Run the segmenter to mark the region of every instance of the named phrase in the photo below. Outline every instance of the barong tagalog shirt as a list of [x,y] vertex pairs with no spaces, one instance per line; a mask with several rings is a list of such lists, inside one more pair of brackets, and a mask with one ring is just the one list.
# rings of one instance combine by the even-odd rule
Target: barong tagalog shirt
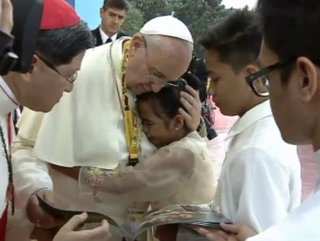
[[[284,221],[274,226],[258,235],[251,238],[247,239],[247,241],[313,241],[320,240],[320,231],[317,224],[318,224],[320,215],[320,194],[319,181],[314,193],[309,196],[301,205],[301,206],[291,212]],[[316,151],[317,161],[320,161],[320,151]]]
[[95,195],[99,197],[102,203],[109,203],[111,196],[118,196],[119,198],[131,200],[134,202],[149,202],[153,209],[175,204],[205,204],[211,202],[214,196],[216,187],[216,170],[215,163],[210,156],[206,141],[195,131],[193,131],[181,139],[161,148],[143,162],[133,167],[127,167],[117,172],[99,169],[83,167],[80,176],[80,184],[84,190],[92,188],[92,191],[97,191]]
[[230,131],[228,137],[230,141],[223,166],[218,186],[216,198],[216,203],[220,212],[234,223],[241,223],[250,226],[260,232],[281,221],[287,216],[287,214],[300,204],[301,192],[301,182],[300,163],[298,158],[296,146],[290,145],[284,142],[279,131],[272,114],[269,101],[266,101],[254,107],[242,116],[234,125]]

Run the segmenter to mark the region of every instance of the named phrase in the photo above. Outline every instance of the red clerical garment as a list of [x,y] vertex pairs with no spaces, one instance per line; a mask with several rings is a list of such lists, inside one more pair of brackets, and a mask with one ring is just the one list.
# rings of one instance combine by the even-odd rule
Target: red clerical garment
[[6,228],[7,224],[8,210],[8,206],[4,211],[0,220],[0,241],[5,241]]

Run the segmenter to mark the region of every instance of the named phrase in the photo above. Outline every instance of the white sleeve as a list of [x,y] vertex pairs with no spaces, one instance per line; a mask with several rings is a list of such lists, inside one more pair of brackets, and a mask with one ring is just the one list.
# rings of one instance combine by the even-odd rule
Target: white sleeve
[[231,179],[233,177],[231,190],[235,207],[236,207],[235,222],[247,224],[259,232],[260,232],[281,221],[287,216],[288,208],[290,201],[290,189],[289,184],[290,174],[288,169],[276,158],[263,150],[256,148],[247,148],[238,155],[230,167],[229,174]]
[[32,154],[36,136],[40,128],[43,117],[43,113],[38,113],[24,108],[21,118],[19,122],[19,128],[28,129],[30,133],[29,138],[21,137],[19,133],[12,146],[12,158],[14,181],[15,191],[17,198],[17,205],[21,207],[25,207],[30,196],[36,192],[42,189],[52,189],[53,187],[52,181],[49,175],[47,163],[42,161],[38,159]]

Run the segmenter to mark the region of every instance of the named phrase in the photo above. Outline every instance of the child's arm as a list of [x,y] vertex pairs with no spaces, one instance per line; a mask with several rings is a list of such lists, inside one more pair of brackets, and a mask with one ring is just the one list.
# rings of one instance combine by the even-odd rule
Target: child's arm
[[82,168],[79,177],[80,185],[90,186],[94,191],[117,195],[126,195],[135,201],[156,201],[163,200],[172,195],[179,190],[185,181],[189,178],[192,173],[195,161],[194,154],[189,150],[182,148],[173,148],[175,149],[162,148],[148,159],[134,167],[128,167],[121,171],[108,170],[96,168]]

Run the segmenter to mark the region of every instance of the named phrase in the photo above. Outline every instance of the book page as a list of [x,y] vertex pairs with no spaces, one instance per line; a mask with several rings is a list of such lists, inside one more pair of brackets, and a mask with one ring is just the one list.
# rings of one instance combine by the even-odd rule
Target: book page
[[[153,210],[147,213],[141,221],[139,227],[135,227],[132,232],[136,229],[135,234],[129,234],[135,237],[152,227],[170,224],[189,224],[203,226],[213,228],[219,228],[220,223],[230,223],[230,220],[226,219],[220,214],[214,211],[209,207],[205,205],[174,205],[158,210]],[[138,224],[136,222],[135,226]]]

